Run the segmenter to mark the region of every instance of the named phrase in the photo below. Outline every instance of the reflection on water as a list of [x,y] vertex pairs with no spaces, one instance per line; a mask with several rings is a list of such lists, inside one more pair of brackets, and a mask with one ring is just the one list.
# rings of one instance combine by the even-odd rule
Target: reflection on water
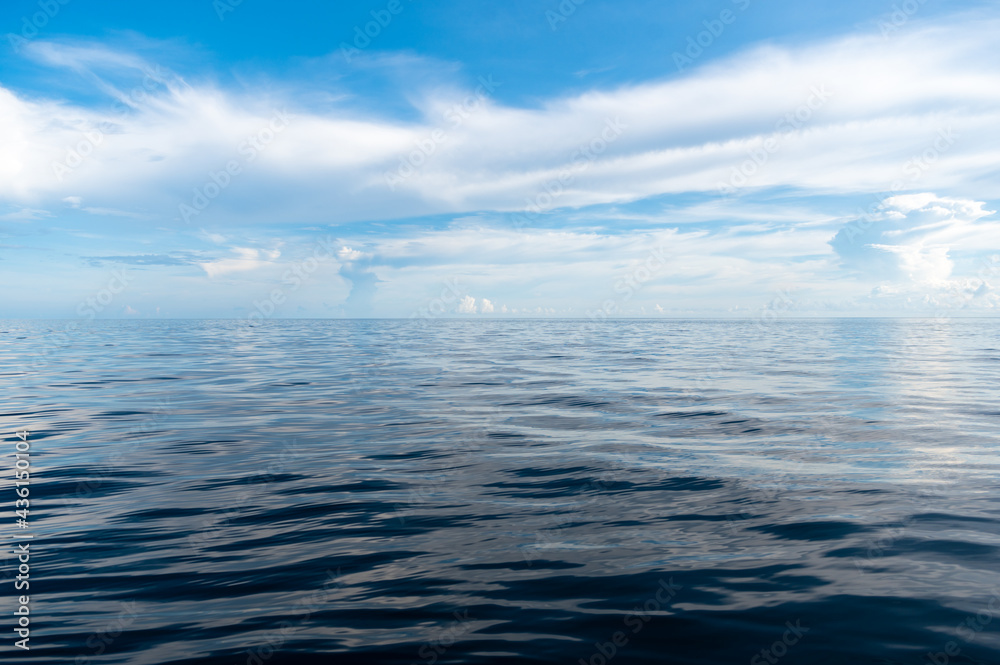
[[67,338],[57,322],[0,322],[5,428],[31,430],[33,475],[32,651],[8,656],[11,663],[584,663],[861,663],[1000,663],[998,452],[1000,335],[992,321],[836,320],[778,322],[623,321],[598,325],[577,321],[280,321],[247,330],[230,321],[106,322],[81,327]]

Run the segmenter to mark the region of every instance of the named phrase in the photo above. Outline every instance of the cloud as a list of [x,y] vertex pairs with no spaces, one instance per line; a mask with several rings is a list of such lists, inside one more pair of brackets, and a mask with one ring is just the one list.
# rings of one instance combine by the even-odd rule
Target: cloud
[[280,251],[275,250],[269,251],[250,248],[235,247],[232,251],[238,256],[234,258],[226,258],[208,262],[202,262],[198,264],[205,271],[209,278],[236,272],[242,272],[255,270],[270,264],[280,256]]
[[456,310],[458,313],[467,314],[473,314],[477,312],[476,299],[472,296],[467,295],[462,298],[459,303]]
[[378,277],[369,267],[373,256],[364,252],[344,246],[337,253],[337,257],[341,264],[339,271],[339,275],[351,283],[351,289],[343,306],[343,312],[349,316],[367,316],[372,314],[373,300],[376,294],[379,281]]
[[[930,192],[886,198],[872,213],[853,220],[841,228],[830,242],[845,269],[881,280],[867,298],[906,309],[921,307],[940,309],[993,309],[1000,303],[989,281],[1000,277],[1000,258],[983,249],[1000,247],[1000,221],[988,219],[995,211],[985,210],[983,202],[936,196]],[[959,255],[965,268],[962,274],[955,274],[956,260],[954,255]]]
[[[660,79],[614,86],[596,82],[587,90],[515,105],[483,91],[473,111],[456,118],[454,104],[477,94],[448,82],[454,70],[410,81],[405,94],[367,87],[321,95],[299,81],[257,79],[251,93],[193,65],[176,72],[156,62],[173,54],[152,47],[133,52],[87,43],[32,40],[34,62],[94,85],[83,95],[78,81],[29,94],[0,86],[0,200],[4,221],[36,221],[4,229],[34,238],[36,246],[4,256],[11,280],[66,254],[93,262],[147,266],[141,276],[162,278],[161,291],[134,305],[146,313],[162,301],[179,313],[192,280],[220,312],[248,302],[247,289],[282,275],[278,257],[307,256],[314,237],[336,227],[338,260],[294,294],[311,313],[358,316],[403,316],[438,297],[447,278],[459,284],[445,308],[454,313],[586,316],[610,300],[624,313],[753,312],[791,284],[814,311],[878,311],[884,307],[993,307],[997,299],[989,249],[1000,247],[1000,228],[989,211],[1000,197],[1000,58],[994,44],[999,23],[994,13],[922,23],[915,18],[887,41],[879,35],[849,35],[803,45],[754,47]],[[664,256],[663,265],[638,288],[634,281],[653,251]],[[887,190],[895,193],[862,218],[845,212]],[[417,73],[429,63],[410,58],[405,71]],[[408,165],[407,175],[388,187],[386,178]],[[205,273],[170,267],[197,264]],[[260,239],[281,237],[290,248]],[[186,220],[180,206],[198,207]],[[275,132],[277,113],[289,121]]]
[[123,210],[119,210],[111,208],[90,207],[84,206],[82,197],[78,196],[66,196],[63,200],[71,209],[80,210],[89,214],[105,216],[122,217],[137,219],[146,219],[150,216]]
[[[866,192],[900,182],[905,190],[953,191],[986,199],[1000,194],[994,169],[1000,158],[1000,73],[993,41],[1000,21],[988,17],[929,24],[914,21],[889,41],[878,35],[853,35],[807,46],[753,48],[674,78],[544,100],[537,108],[508,107],[488,98],[461,122],[447,119],[457,93],[432,90],[419,97],[420,122],[362,115],[343,103],[321,111],[297,105],[302,93],[291,86],[258,99],[159,69],[155,88],[121,114],[53,99],[26,98],[0,87],[0,143],[0,200],[21,201],[85,197],[97,209],[146,211],[181,224],[180,205],[189,204],[231,161],[239,168],[201,214],[217,223],[272,223],[277,214],[309,225],[484,210],[515,212],[535,206],[540,210],[625,202],[671,193],[712,192],[741,174],[740,192],[760,188],[791,188],[814,193]],[[153,66],[144,58],[95,46],[38,41],[34,46],[40,63],[92,73],[103,81],[129,73],[140,81]],[[266,136],[275,113],[287,108],[289,124],[261,150],[249,149],[248,138]],[[408,163],[415,168],[390,191],[386,177]],[[132,97],[108,83],[107,93],[115,99]],[[69,171],[54,172],[54,164],[70,165]],[[955,138],[946,147],[941,132]]]
[[364,259],[369,257],[363,252],[345,246],[340,249],[337,254],[338,259],[343,262],[352,262]]
[[180,256],[160,254],[146,254],[142,255],[123,255],[101,256],[86,256],[81,258],[89,260],[91,264],[96,266],[103,265],[110,263],[120,263],[134,265],[157,266],[176,266],[196,264],[203,265],[196,260],[189,256]]
[[46,210],[22,207],[17,210],[11,212],[0,214],[0,221],[15,222],[32,222],[46,219],[52,216],[50,212]]
[[841,228],[830,242],[845,267],[883,279],[906,280],[917,283],[942,284],[951,276],[954,265],[949,255],[952,245],[971,249],[984,240],[988,243],[991,235],[995,237],[1000,228],[997,222],[976,223],[994,213],[984,209],[985,203],[937,196],[929,193],[887,197],[873,213],[852,221]]
[[197,236],[215,244],[223,244],[227,242],[227,237],[218,233],[208,231],[204,229],[199,229]]

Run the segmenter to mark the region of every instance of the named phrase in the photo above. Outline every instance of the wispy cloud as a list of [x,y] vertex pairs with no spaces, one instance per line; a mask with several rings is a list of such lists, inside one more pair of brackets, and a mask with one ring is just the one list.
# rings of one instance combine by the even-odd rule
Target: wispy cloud
[[[588,91],[516,105],[455,83],[459,67],[404,54],[367,54],[355,65],[365,73],[398,70],[409,77],[405,92],[364,99],[365,90],[330,92],[320,102],[307,81],[289,80],[242,89],[194,66],[178,73],[157,60],[155,46],[132,50],[82,42],[33,40],[26,52],[41,66],[84,78],[107,98],[30,94],[0,86],[0,199],[10,234],[66,233],[87,245],[68,252],[98,267],[113,261],[162,270],[192,264],[201,268],[182,277],[222,299],[280,277],[285,261],[310,245],[310,235],[335,229],[343,248],[311,285],[293,294],[307,310],[354,315],[405,315],[450,277],[464,285],[448,313],[485,315],[530,312],[582,315],[605,298],[617,298],[628,312],[740,311],[779,288],[796,285],[804,302],[829,311],[928,306],[940,291],[961,287],[975,293],[975,307],[995,307],[991,287],[974,275],[1000,239],[991,209],[1000,197],[1000,60],[994,44],[1000,21],[993,13],[923,22],[916,16],[887,40],[880,33],[850,34],[796,46],[756,46],[645,82],[592,86]],[[643,289],[624,300],[619,282],[655,248],[663,248],[670,260]],[[390,189],[385,178],[403,164],[413,173]],[[474,98],[474,111],[456,116],[451,110]],[[579,87],[601,70],[580,71]],[[288,120],[273,130],[276,114]]]
[[142,254],[140,255],[87,256],[83,258],[89,261],[91,265],[100,266],[111,264],[125,264],[141,266],[171,266],[200,265],[197,259],[192,256],[185,256],[154,254]]
[[46,210],[37,209],[25,207],[20,207],[19,209],[12,211],[0,214],[0,221],[11,222],[31,222],[41,220],[52,217],[52,213]]
[[[295,98],[258,101],[206,85],[170,85],[127,118],[64,180],[53,177],[52,163],[107,119],[98,111],[54,101],[28,101],[5,89],[0,96],[0,110],[8,120],[9,147],[0,166],[9,176],[0,185],[0,196],[11,199],[52,194],[92,197],[97,207],[122,209],[125,203],[156,202],[160,215],[171,215],[192,188],[237,156],[237,146],[266,126],[276,107],[288,107],[296,119],[242,178],[238,191],[226,190],[213,205],[215,218],[268,219],[283,206],[306,223],[486,209],[514,211],[575,163],[580,149],[593,144],[600,153],[558,196],[554,208],[627,201],[668,193],[716,190],[788,114],[793,114],[820,88],[827,97],[802,129],[782,138],[781,148],[752,179],[752,187],[791,187],[818,192],[864,191],[905,178],[904,164],[934,142],[936,132],[950,126],[960,139],[913,187],[938,190],[986,180],[1000,157],[1000,75],[993,43],[997,20],[981,21],[918,27],[887,42],[878,35],[848,37],[812,46],[753,49],[694,70],[680,78],[549,100],[536,110],[488,104],[451,131],[438,152],[393,194],[382,175],[447,121],[432,114],[449,106],[448,98],[421,102],[429,116],[420,124],[357,117],[348,109],[320,114],[296,107]],[[144,60],[102,49],[39,42],[35,47],[49,63],[90,67],[146,68]],[[604,123],[617,120],[628,127],[616,142],[600,147]],[[259,215],[245,215],[246,200],[264,189],[269,196]],[[318,216],[316,210],[333,200],[340,203],[336,210]]]

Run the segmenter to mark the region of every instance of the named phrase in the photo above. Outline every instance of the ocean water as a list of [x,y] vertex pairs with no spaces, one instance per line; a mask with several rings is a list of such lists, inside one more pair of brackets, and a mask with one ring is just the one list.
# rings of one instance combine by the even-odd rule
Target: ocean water
[[234,321],[0,322],[6,479],[12,478],[14,430],[30,431],[31,510],[28,530],[14,528],[12,482],[3,483],[11,536],[31,535],[31,652],[14,649],[14,559],[8,547],[3,571],[4,663],[100,664],[539,663],[825,664],[1000,663],[1000,322],[988,320],[852,320],[739,321],[269,321],[250,329]]

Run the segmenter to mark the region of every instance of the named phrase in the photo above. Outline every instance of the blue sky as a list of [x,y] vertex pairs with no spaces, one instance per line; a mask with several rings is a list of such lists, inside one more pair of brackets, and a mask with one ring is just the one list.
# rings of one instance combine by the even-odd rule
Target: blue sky
[[0,66],[0,272],[4,287],[0,316],[49,318],[527,316],[989,316],[1000,309],[1000,178],[1000,56],[994,46],[1000,12],[992,2],[604,2],[437,2],[414,0],[286,5],[261,0],[154,3],[41,0],[4,3]]

